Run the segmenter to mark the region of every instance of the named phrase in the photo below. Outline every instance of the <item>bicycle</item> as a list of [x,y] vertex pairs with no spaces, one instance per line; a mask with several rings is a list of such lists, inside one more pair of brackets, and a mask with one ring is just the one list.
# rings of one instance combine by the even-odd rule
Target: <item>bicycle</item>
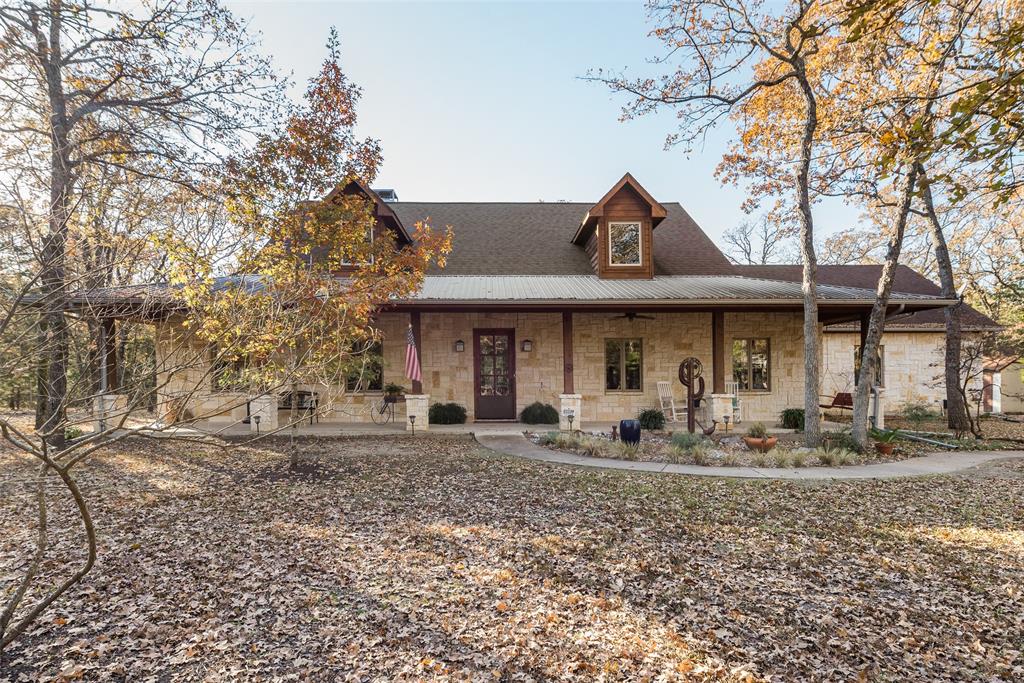
[[395,421],[395,400],[391,399],[387,396],[383,396],[377,401],[371,402],[369,409],[371,420],[376,424],[387,424]]

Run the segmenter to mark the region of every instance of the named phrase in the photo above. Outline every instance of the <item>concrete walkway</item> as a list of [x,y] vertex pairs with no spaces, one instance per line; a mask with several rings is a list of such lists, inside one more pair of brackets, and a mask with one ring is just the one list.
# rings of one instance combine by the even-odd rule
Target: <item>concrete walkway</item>
[[816,480],[841,479],[883,479],[952,473],[992,461],[1024,457],[1024,451],[980,451],[957,453],[939,453],[896,462],[838,467],[781,468],[702,466],[649,462],[638,462],[582,456],[560,452],[536,445],[523,435],[489,434],[478,433],[475,438],[482,445],[498,453],[545,462],[599,468],[644,472],[670,473],[687,475],[763,479]]

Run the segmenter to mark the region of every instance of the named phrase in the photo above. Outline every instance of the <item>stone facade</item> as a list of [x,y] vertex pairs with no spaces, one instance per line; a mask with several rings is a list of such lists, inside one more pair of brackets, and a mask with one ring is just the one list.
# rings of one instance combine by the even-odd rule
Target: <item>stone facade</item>
[[[932,406],[934,410],[941,410],[945,397],[944,364],[945,333],[937,331],[931,332],[890,331],[885,333],[882,340],[883,351],[885,411],[895,415],[907,402],[924,402]],[[823,394],[831,396],[838,392],[852,393],[854,389],[854,350],[861,344],[858,332],[827,332],[824,336],[824,361],[822,367]],[[977,373],[976,389],[981,389],[981,373]]]
[[[615,421],[658,406],[657,381],[671,381],[677,400],[685,398],[677,376],[678,364],[692,355],[703,361],[707,400],[712,394],[712,342],[710,313],[668,313],[630,320],[611,313],[575,313],[573,317],[574,390],[581,398],[575,422]],[[424,394],[432,402],[455,402],[463,405],[471,422],[474,418],[474,329],[505,328],[515,330],[515,414],[535,400],[561,408],[563,388],[562,313],[499,313],[421,313],[421,362]],[[735,337],[766,337],[770,339],[771,384],[770,391],[742,393],[744,421],[775,422],[782,408],[802,405],[803,380],[802,316],[797,313],[730,313],[725,315],[725,350],[728,357]],[[207,370],[200,361],[203,347],[187,342],[187,333],[178,324],[161,324],[158,329],[158,358],[164,368],[179,367],[161,391],[168,396],[190,394],[191,413],[217,423],[237,422],[244,418],[246,395],[230,392],[210,392]],[[612,338],[642,339],[643,379],[641,391],[605,391],[604,340]],[[344,387],[300,384],[299,389],[319,392],[324,421],[369,422],[369,403],[378,400],[381,392],[346,393]],[[404,385],[411,394],[411,383],[404,375],[408,313],[383,313],[377,322],[383,335],[383,380]],[[396,421],[406,421],[405,405],[398,403]],[[531,341],[532,350],[521,350],[524,340]],[[456,341],[463,341],[464,351],[456,351]],[[726,375],[730,379],[732,369],[727,364]]]
[[1003,413],[1016,414],[1024,413],[1024,362],[1017,362],[1003,369],[1001,373],[1001,409]]

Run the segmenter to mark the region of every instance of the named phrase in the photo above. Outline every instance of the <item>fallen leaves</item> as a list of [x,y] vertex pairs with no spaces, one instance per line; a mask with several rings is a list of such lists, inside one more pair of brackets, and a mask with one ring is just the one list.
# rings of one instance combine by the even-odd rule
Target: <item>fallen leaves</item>
[[[298,476],[283,472],[287,458],[269,446],[224,454],[180,445],[129,444],[82,467],[78,476],[93,505],[101,542],[99,565],[87,579],[5,654],[0,680],[144,680],[148,677],[214,681],[251,679],[406,680],[1012,680],[1024,678],[1024,464],[992,465],[983,476],[824,484],[717,480],[573,469],[487,456],[467,439],[326,439],[307,443],[314,465]],[[0,591],[5,590],[31,545],[34,528],[18,494],[0,497]],[[56,546],[46,568],[50,579],[79,554],[73,518],[55,499],[52,522]],[[0,485],[24,476],[25,462],[0,453]]]

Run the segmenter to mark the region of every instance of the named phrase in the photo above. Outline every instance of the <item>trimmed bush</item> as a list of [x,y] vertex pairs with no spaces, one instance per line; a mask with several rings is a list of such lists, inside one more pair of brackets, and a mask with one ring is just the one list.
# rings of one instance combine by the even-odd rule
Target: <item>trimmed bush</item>
[[660,409],[650,408],[641,411],[638,416],[641,428],[648,431],[664,430],[665,422],[665,415]]
[[805,413],[803,408],[787,408],[782,411],[780,417],[781,426],[786,429],[794,429],[800,431],[804,431],[805,427]]
[[520,421],[526,424],[559,424],[559,415],[557,411],[553,406],[539,402],[534,402],[524,408],[520,414]]
[[901,411],[904,418],[912,424],[916,430],[920,430],[925,422],[936,417],[936,414],[926,402],[915,400],[911,400],[904,403]]
[[462,424],[466,422],[467,413],[465,407],[453,402],[451,403],[435,403],[430,406],[429,411],[429,422],[432,424]]

